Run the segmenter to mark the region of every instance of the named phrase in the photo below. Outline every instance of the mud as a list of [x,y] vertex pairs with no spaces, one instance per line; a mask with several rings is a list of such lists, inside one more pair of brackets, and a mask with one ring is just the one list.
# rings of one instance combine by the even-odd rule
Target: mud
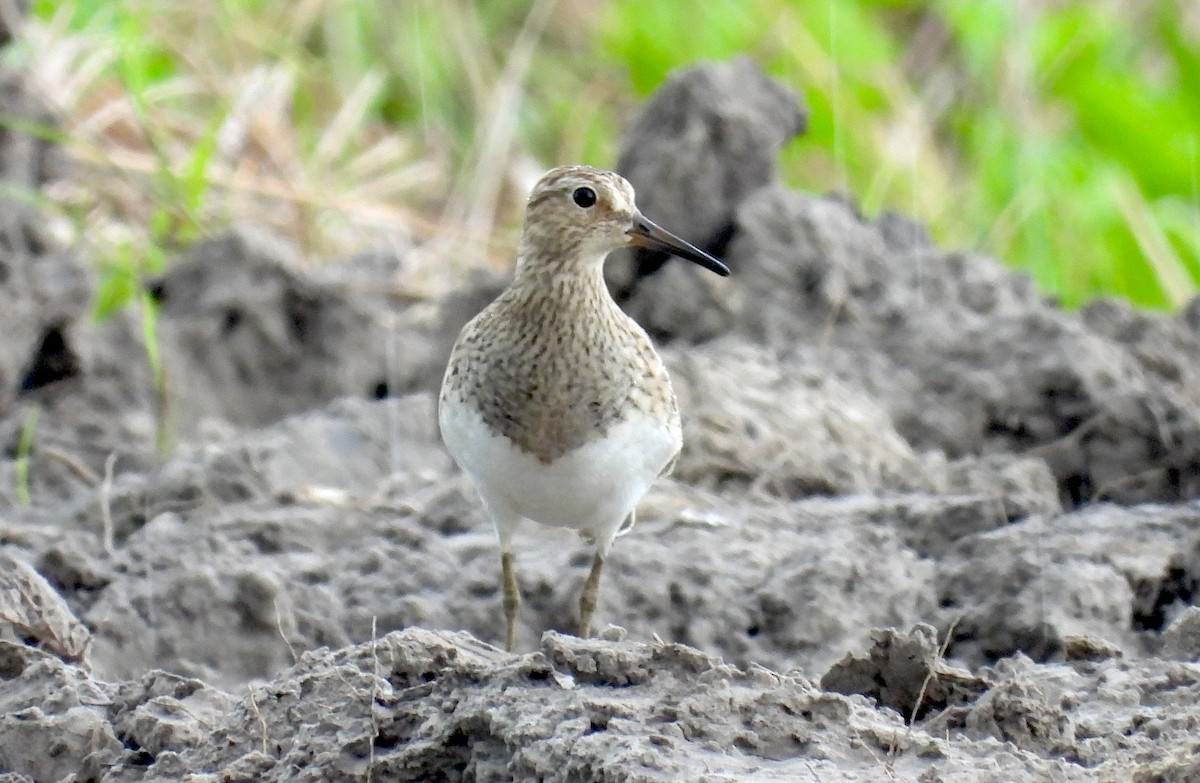
[[[676,74],[633,122],[622,159],[651,218],[724,254],[735,275],[715,283],[681,264],[614,259],[613,286],[626,305],[661,341],[685,414],[685,447],[675,475],[650,491],[634,530],[615,544],[599,599],[597,639],[568,636],[590,549],[567,531],[526,529],[517,539],[523,605],[517,655],[502,652],[497,546],[487,518],[437,439],[434,391],[456,330],[504,284],[481,273],[434,302],[403,293],[404,258],[369,254],[312,271],[296,267],[284,242],[244,228],[199,244],[155,282],[164,384],[155,384],[136,307],[98,324],[90,315],[94,266],[41,234],[36,212],[5,201],[0,260],[0,781],[438,780],[1186,781],[1200,779],[1195,737],[1200,736],[1200,300],[1176,314],[1146,314],[1112,301],[1066,312],[992,258],[934,247],[920,226],[896,214],[866,220],[846,199],[791,192],[778,183],[777,150],[807,122],[798,97],[743,62]],[[54,168],[54,148],[10,130],[0,151],[6,181],[37,189]],[[0,109],[41,117],[16,74],[4,75]]]

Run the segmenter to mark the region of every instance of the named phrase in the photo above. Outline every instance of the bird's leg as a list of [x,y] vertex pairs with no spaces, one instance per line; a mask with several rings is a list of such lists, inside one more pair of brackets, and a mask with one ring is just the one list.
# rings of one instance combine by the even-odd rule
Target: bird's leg
[[516,625],[517,616],[521,601],[514,565],[514,554],[509,551],[501,551],[503,594],[503,603],[506,621],[506,638],[505,649],[510,652],[515,649]]
[[578,633],[579,638],[587,638],[590,634],[591,619],[597,604],[597,598],[602,569],[605,557],[599,549],[594,556],[591,569],[583,588],[580,599],[580,611]]

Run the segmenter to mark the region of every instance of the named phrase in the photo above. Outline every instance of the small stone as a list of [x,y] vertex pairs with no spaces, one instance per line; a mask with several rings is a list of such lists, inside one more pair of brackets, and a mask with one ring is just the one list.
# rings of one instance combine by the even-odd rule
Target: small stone
[[1090,661],[1094,662],[1123,657],[1123,651],[1119,646],[1100,637],[1085,635],[1065,635],[1062,640],[1064,658],[1069,661]]
[[1181,661],[1200,661],[1200,606],[1191,606],[1169,625],[1162,635],[1162,657]]

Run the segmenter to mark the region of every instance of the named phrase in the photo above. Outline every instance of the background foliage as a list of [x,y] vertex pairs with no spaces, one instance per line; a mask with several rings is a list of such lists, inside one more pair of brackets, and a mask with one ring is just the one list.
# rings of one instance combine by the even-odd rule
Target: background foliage
[[6,57],[28,68],[63,118],[63,137],[79,174],[50,191],[63,230],[91,243],[106,269],[100,312],[129,301],[143,272],[160,268],[171,252],[233,221],[270,224],[295,240],[309,260],[325,259],[384,243],[418,247],[409,282],[433,289],[479,258],[506,264],[518,228],[522,194],[541,170],[559,161],[612,165],[622,122],[672,69],[700,60],[750,54],[774,75],[802,89],[812,110],[811,132],[786,149],[784,167],[791,185],[813,191],[848,190],[869,214],[885,208],[914,214],[945,244],[982,250],[1031,271],[1045,289],[1070,304],[1111,293],[1154,307],[1176,306],[1194,295],[1200,276],[1200,3],[1185,0],[708,0],[703,3],[410,0],[35,0],[33,18]]

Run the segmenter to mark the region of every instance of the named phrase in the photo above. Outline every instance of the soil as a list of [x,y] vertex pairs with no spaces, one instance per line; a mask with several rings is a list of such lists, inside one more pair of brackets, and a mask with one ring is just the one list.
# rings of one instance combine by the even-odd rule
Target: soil
[[[517,654],[495,648],[502,633],[497,542],[479,502],[438,441],[434,395],[454,335],[505,283],[482,273],[434,302],[402,295],[405,258],[370,254],[310,271],[295,265],[284,242],[243,229],[198,244],[154,283],[166,392],[156,388],[136,307],[98,324],[90,315],[95,266],[45,237],[35,208],[4,201],[0,238],[0,781],[876,781],[1200,781],[1200,299],[1174,314],[1143,313],[1114,300],[1067,312],[993,258],[934,246],[921,226],[897,214],[867,219],[845,197],[802,194],[780,185],[776,154],[808,121],[798,97],[743,60],[676,73],[633,121],[621,160],[647,215],[723,256],[735,273],[726,281],[652,256],[613,259],[614,292],[660,341],[685,412],[685,448],[673,477],[659,481],[639,509],[639,525],[615,544],[601,591],[596,639],[568,635],[591,549],[567,530],[527,530],[517,541],[523,608]],[[62,172],[54,146],[9,130],[0,141],[0,177],[34,190]],[[45,119],[17,73],[0,77],[0,112]]]

